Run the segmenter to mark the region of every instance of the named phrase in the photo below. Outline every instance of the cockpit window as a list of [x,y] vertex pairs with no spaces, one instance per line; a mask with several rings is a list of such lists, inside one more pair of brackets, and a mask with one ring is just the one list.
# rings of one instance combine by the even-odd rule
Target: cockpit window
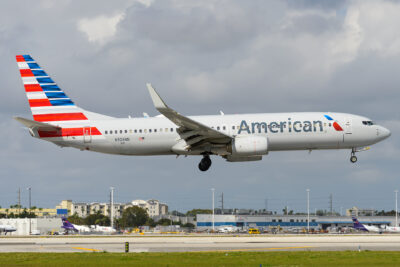
[[366,125],[370,126],[375,124],[371,121],[363,121],[361,122],[365,125]]

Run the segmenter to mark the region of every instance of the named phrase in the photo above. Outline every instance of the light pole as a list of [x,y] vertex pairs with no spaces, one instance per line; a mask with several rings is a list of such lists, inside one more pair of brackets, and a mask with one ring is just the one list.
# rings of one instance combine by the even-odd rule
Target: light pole
[[309,223],[310,219],[309,200],[309,195],[310,189],[306,189],[307,193],[307,233],[309,233]]
[[113,230],[114,226],[114,220],[113,222],[114,216],[114,187],[110,187],[111,193],[111,202],[110,213],[111,227]]
[[215,213],[214,208],[214,196],[215,188],[211,188],[212,194],[212,227],[213,233],[215,229],[214,230],[215,226],[215,215],[214,211]]
[[395,192],[395,227],[398,227],[398,201],[397,197],[398,195],[398,190],[393,191]]
[[31,235],[31,187],[28,187],[27,190],[29,190],[29,235]]

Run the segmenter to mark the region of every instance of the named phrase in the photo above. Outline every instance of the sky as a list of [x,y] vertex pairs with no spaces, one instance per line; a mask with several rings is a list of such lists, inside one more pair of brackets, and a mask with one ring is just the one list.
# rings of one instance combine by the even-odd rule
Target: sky
[[[126,0],[104,1],[41,0],[35,1],[21,1],[5,0],[0,11],[0,55],[2,59],[0,99],[0,206],[7,207],[17,203],[18,188],[21,188],[21,205],[28,206],[28,187],[32,187],[32,205],[53,209],[63,198],[78,202],[109,202],[109,187],[115,186],[115,202],[129,202],[135,199],[157,199],[168,204],[170,209],[183,212],[195,208],[211,208],[211,188],[215,188],[216,207],[220,205],[220,194],[224,192],[224,208],[265,209],[281,212],[284,206],[299,212],[306,210],[306,188],[310,189],[310,209],[329,209],[329,195],[333,194],[333,208],[338,211],[354,207],[394,210],[394,190],[399,188],[400,122],[399,110],[400,96],[400,35],[398,31],[400,7],[400,1],[261,0],[249,1]],[[50,143],[33,138],[12,116],[32,118],[14,57],[18,54],[30,54],[72,99],[83,109],[116,117],[140,117],[144,111],[153,116],[157,115],[144,83],[151,82],[169,105],[184,115],[226,114],[310,111],[346,112],[365,116],[392,131],[392,137],[358,154],[358,162],[351,165],[349,150],[282,152],[272,152],[259,162],[231,163],[214,156],[212,167],[205,173],[198,171],[199,157],[154,156],[150,157],[136,157],[109,155],[58,147]]]

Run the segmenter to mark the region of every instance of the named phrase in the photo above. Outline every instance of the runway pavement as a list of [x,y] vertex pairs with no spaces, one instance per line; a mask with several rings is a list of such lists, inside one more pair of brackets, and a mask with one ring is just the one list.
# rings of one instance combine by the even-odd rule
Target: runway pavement
[[400,235],[303,235],[299,236],[269,235],[257,235],[253,236],[107,236],[90,236],[81,237],[75,236],[67,237],[63,236],[57,237],[0,237],[0,252],[91,252],[96,251],[100,252],[104,251],[111,252],[124,252],[125,242],[129,242],[130,252],[177,252],[200,251],[253,251],[318,250],[322,251],[337,250],[400,250]]

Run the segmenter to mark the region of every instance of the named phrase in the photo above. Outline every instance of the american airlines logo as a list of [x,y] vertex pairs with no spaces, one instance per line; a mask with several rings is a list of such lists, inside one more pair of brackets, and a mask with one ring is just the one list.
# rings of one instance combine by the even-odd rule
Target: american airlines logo
[[[273,122],[268,123],[266,122],[252,122],[248,124],[246,120],[242,120],[239,127],[238,134],[240,134],[244,132],[249,134],[253,133],[268,133],[266,132],[275,133],[283,133],[285,128],[287,128],[289,133],[293,132],[297,133],[302,132],[323,132],[323,123],[321,120],[309,121],[308,120],[302,121],[294,121],[289,117],[287,121]],[[332,125],[336,131],[343,131],[340,125],[329,116],[328,115],[324,115]]]

